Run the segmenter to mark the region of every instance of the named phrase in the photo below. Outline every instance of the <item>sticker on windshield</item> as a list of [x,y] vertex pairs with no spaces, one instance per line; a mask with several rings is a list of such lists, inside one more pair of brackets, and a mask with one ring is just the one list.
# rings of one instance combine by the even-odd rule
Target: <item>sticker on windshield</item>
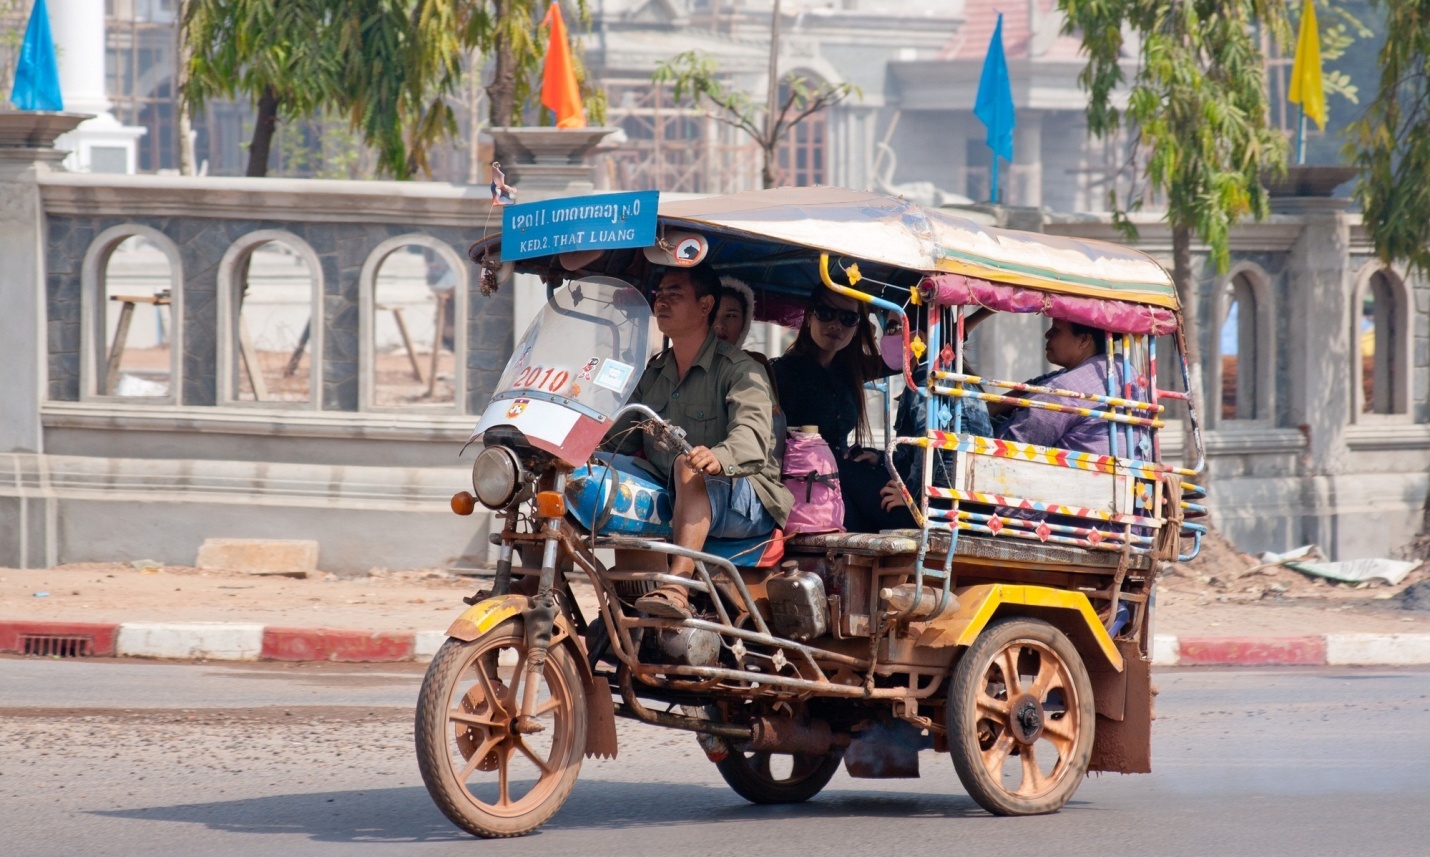
[[631,376],[633,369],[631,365],[610,359],[606,359],[600,371],[596,376],[593,382],[598,386],[617,392],[621,392]]
[[506,412],[507,419],[518,419],[526,409],[529,404],[530,400],[522,398],[519,398],[513,402]]
[[600,361],[598,357],[592,357],[585,365],[578,375],[578,380],[592,381],[593,373]]
[[535,389],[548,391],[554,393],[560,393],[571,378],[570,372],[566,370],[557,368],[550,368],[537,365],[525,368],[519,373],[511,386],[511,389]]

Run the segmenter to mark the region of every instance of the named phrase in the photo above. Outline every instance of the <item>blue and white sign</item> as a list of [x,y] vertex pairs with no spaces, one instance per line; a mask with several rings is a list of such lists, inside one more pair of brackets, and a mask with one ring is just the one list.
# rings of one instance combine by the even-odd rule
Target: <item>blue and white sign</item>
[[562,198],[506,206],[503,211],[501,258],[504,262],[573,251],[642,247],[655,244],[659,191],[641,191]]

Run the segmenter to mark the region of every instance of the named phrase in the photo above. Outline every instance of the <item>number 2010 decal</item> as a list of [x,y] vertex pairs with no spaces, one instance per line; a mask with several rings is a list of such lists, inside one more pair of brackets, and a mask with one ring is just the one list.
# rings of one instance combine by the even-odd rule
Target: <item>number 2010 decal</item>
[[520,372],[513,383],[512,388],[531,388],[549,391],[555,393],[559,393],[569,380],[571,375],[568,371],[538,366],[530,366]]

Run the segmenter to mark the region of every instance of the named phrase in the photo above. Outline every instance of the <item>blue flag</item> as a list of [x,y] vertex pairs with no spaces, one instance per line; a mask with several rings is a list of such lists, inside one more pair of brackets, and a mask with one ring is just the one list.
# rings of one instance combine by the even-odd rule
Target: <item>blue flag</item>
[[996,25],[983,66],[973,112],[987,127],[986,143],[993,150],[995,170],[998,155],[1011,162],[1013,158],[1013,132],[1016,122],[1010,79],[1003,47],[1002,30],[1002,14],[999,13]]
[[35,0],[19,55],[10,101],[19,109],[38,111],[63,111],[63,105],[53,39],[51,33],[45,0]]

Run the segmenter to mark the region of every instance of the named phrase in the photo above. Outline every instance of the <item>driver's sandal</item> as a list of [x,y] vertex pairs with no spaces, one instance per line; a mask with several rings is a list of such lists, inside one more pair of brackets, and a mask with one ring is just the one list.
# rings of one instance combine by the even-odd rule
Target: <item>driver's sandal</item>
[[692,615],[686,592],[686,587],[675,584],[665,584],[635,601],[635,607],[642,612],[653,617],[675,619],[689,619]]

